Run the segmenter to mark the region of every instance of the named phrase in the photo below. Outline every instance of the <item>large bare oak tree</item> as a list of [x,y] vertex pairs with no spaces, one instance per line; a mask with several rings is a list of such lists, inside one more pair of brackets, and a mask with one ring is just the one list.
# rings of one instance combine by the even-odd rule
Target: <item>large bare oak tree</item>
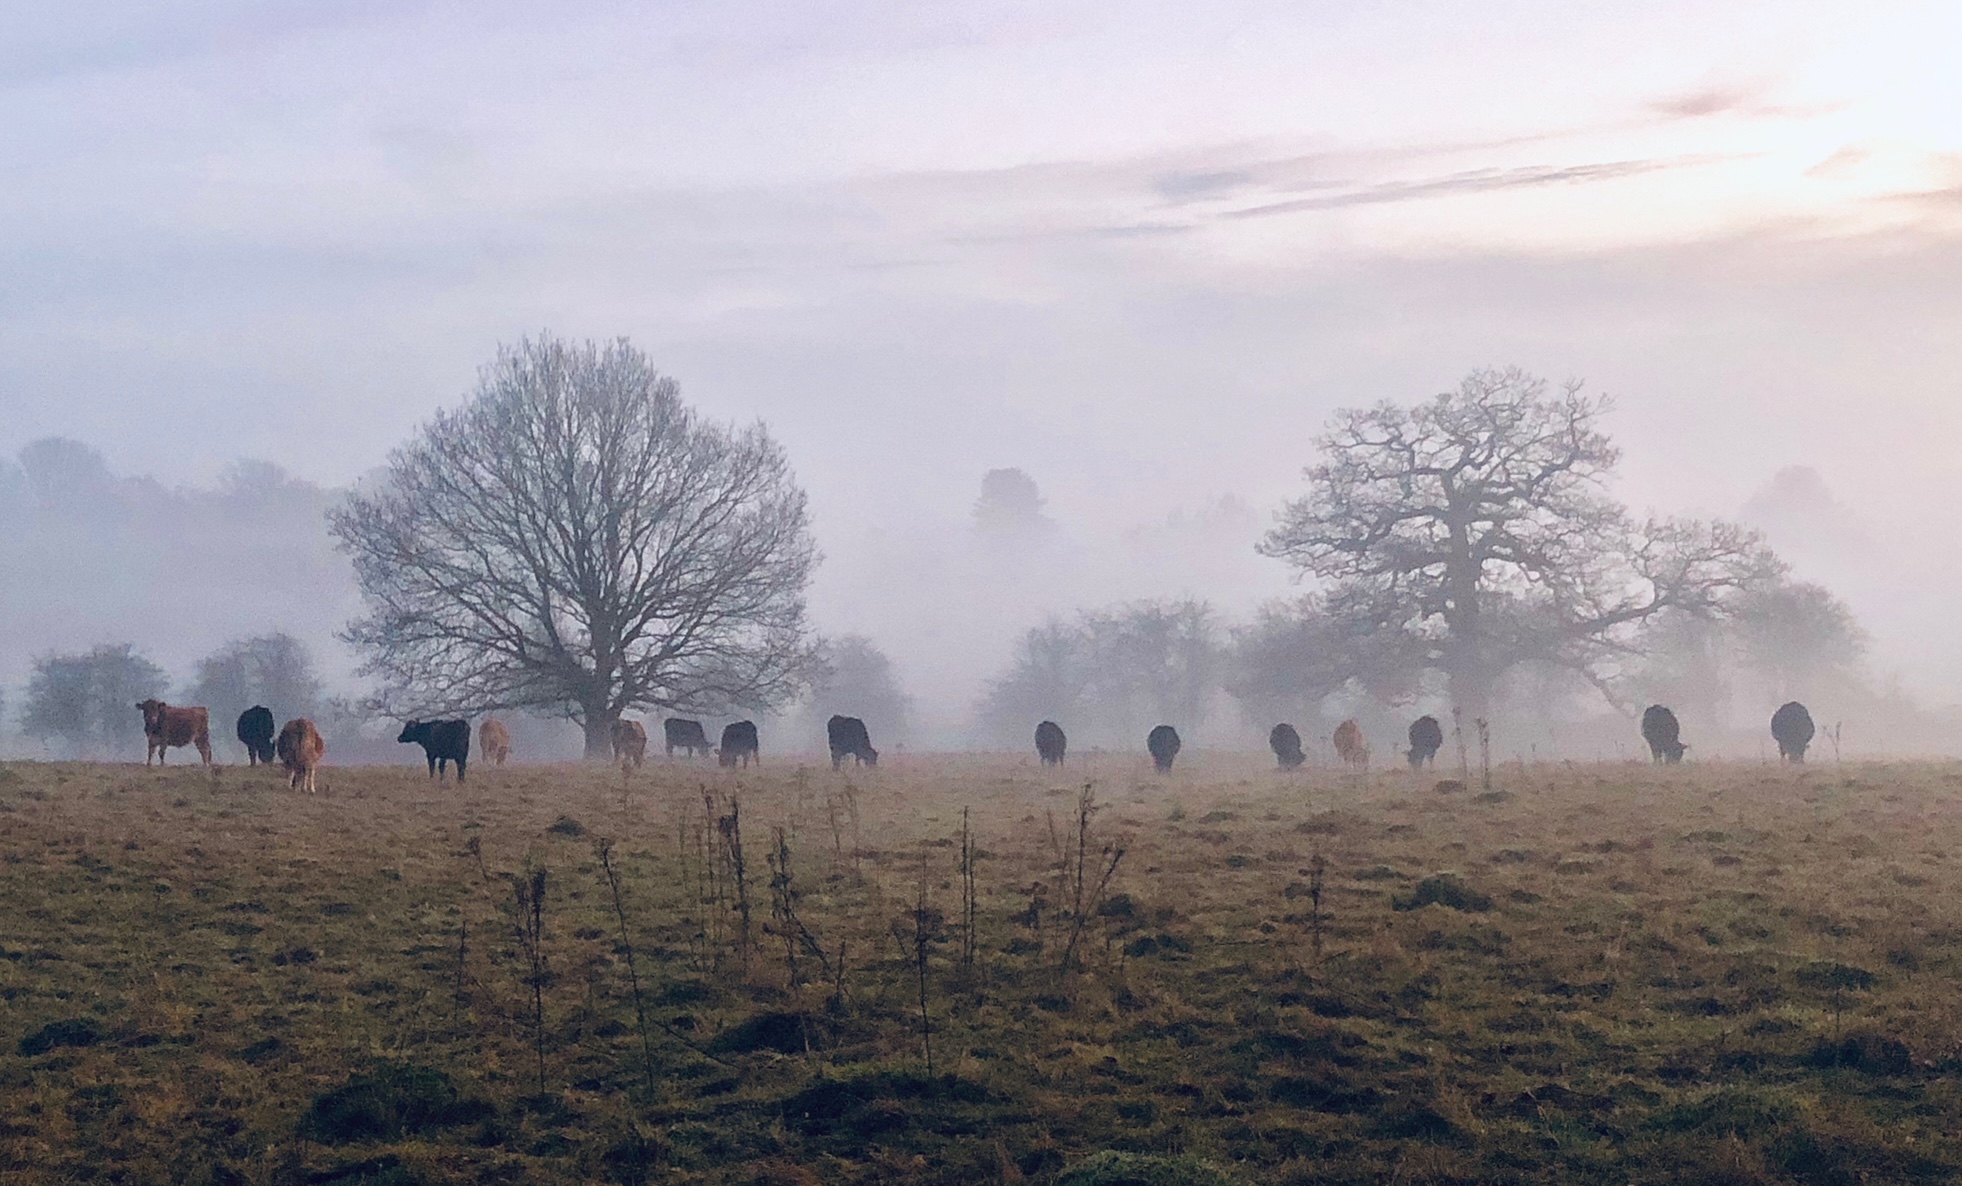
[[383,687],[380,703],[401,714],[524,709],[562,714],[583,726],[588,757],[604,753],[620,714],[632,708],[763,708],[785,701],[801,689],[813,655],[804,594],[817,560],[804,498],[781,450],[760,424],[737,429],[701,419],[681,402],[678,386],[625,341],[574,344],[544,336],[501,351],[464,407],[440,413],[391,455],[384,476],[355,493],[332,517],[332,531],[352,557],[370,612],[345,631]]
[[1541,379],[1510,369],[1474,371],[1453,391],[1409,408],[1389,403],[1338,412],[1328,432],[1317,441],[1323,459],[1307,471],[1310,493],[1286,506],[1261,548],[1321,580],[1325,606],[1360,644],[1373,639],[1404,662],[1414,658],[1448,677],[1451,697],[1470,714],[1485,715],[1494,686],[1510,670],[1528,662],[1572,669],[1595,683],[1613,701],[1618,662],[1639,649],[1638,627],[1664,611],[1718,615],[1741,592],[1777,582],[1785,568],[1755,534],[1732,524],[1660,519],[1637,522],[1605,488],[1620,455],[1598,423],[1609,405],[1572,384],[1551,395]]

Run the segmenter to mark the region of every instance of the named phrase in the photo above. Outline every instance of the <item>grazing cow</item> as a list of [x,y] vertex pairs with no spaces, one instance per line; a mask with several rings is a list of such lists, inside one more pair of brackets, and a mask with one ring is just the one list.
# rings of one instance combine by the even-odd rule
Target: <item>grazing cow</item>
[[494,718],[488,718],[480,724],[478,732],[478,747],[481,755],[499,767],[505,764],[511,750],[511,740],[508,728],[500,721]]
[[834,770],[840,769],[845,758],[850,757],[861,765],[877,766],[878,753],[871,745],[866,727],[860,718],[833,715],[827,722],[827,737]]
[[1433,716],[1425,715],[1412,722],[1408,732],[1409,747],[1408,762],[1413,769],[1432,764],[1436,755],[1442,747],[1444,738],[1439,721]]
[[1147,748],[1153,760],[1155,768],[1159,773],[1165,773],[1171,770],[1176,757],[1182,747],[1180,738],[1173,726],[1161,724],[1150,731],[1147,740]]
[[1772,717],[1770,725],[1772,735],[1778,743],[1781,759],[1797,764],[1803,764],[1808,747],[1815,734],[1814,722],[1807,708],[1802,703],[1794,701],[1782,705]]
[[1298,730],[1290,724],[1284,722],[1276,725],[1270,732],[1269,743],[1282,770],[1298,769],[1306,760]]
[[1645,710],[1641,722],[1641,732],[1651,751],[1653,763],[1680,763],[1688,747],[1680,741],[1680,725],[1673,711],[1662,705],[1651,705]]
[[202,707],[173,707],[151,697],[134,706],[143,713],[146,738],[146,767],[154,756],[158,764],[165,764],[165,754],[169,747],[195,746],[206,766],[213,764],[209,735],[208,710]]
[[274,742],[276,723],[270,711],[262,706],[255,706],[244,711],[237,720],[236,735],[248,752],[249,765],[270,764],[275,757]]
[[686,749],[691,759],[713,751],[702,725],[699,721],[671,717],[664,720],[663,725],[665,751],[667,758],[672,758],[677,749]]
[[1339,757],[1345,764],[1354,767],[1367,766],[1369,751],[1362,729],[1354,719],[1348,719],[1339,724],[1333,735],[1333,743]]
[[753,721],[744,720],[728,724],[722,732],[717,756],[719,765],[726,767],[747,766],[753,759],[760,767],[760,752],[757,728]]
[[1045,720],[1038,724],[1035,731],[1035,746],[1044,767],[1061,765],[1065,757],[1067,746],[1067,740],[1063,729],[1053,721]]
[[639,769],[644,763],[647,740],[645,729],[641,722],[621,718],[614,723],[611,734],[614,757],[623,769]]
[[455,761],[459,784],[464,781],[470,745],[470,729],[467,720],[412,721],[406,723],[398,738],[398,743],[416,743],[424,748],[430,777],[447,777],[448,762]]
[[[312,721],[305,718],[299,718],[286,723],[280,732],[276,745],[277,756],[289,776],[289,788],[298,789],[303,782],[308,793],[315,793],[315,773],[325,751],[324,742]],[[459,763],[459,780],[462,768]]]

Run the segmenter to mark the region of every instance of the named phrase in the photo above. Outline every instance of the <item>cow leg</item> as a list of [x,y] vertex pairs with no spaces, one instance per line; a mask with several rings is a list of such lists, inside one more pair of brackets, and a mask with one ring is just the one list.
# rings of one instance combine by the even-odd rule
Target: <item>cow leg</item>
[[459,756],[455,760],[459,785],[465,781],[466,773],[466,758]]

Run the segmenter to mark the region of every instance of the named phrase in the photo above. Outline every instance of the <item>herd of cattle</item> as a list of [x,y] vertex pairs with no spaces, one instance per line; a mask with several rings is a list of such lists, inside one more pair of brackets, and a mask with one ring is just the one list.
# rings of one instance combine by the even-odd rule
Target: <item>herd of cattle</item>
[[[275,719],[268,708],[254,705],[239,716],[235,731],[253,766],[277,760],[289,776],[289,787],[314,792],[316,771],[325,753],[325,743],[311,719],[295,718],[275,732]],[[681,750],[691,759],[711,753],[723,767],[745,767],[761,760],[758,730],[753,720],[736,721],[723,728],[718,746],[711,746],[701,721],[668,717],[663,723],[664,749],[670,760]],[[170,706],[152,698],[140,703],[147,743],[146,764],[163,761],[168,748],[194,746],[206,766],[213,764],[207,708]],[[407,721],[396,741],[422,746],[431,778],[445,779],[453,762],[459,783],[465,780],[472,738],[468,720]],[[827,739],[834,770],[850,759],[859,764],[876,766],[878,757],[862,719],[834,714],[827,723]],[[1783,760],[1802,764],[1816,728],[1805,705],[1790,701],[1774,713],[1769,727]],[[1655,763],[1679,763],[1688,749],[1672,709],[1651,704],[1641,718],[1641,732]],[[1426,714],[1409,725],[1406,758],[1413,770],[1433,763],[1445,740],[1440,721]],[[614,758],[624,769],[639,769],[646,759],[647,733],[641,722],[622,718],[613,724],[611,739]],[[1343,720],[1330,739],[1342,763],[1366,768],[1371,752],[1359,723]],[[1284,721],[1271,730],[1268,741],[1282,770],[1297,769],[1307,760],[1298,730]],[[511,753],[511,736],[505,724],[493,718],[482,721],[476,735],[480,754],[501,767]],[[1170,771],[1183,744],[1174,726],[1161,724],[1150,731],[1145,745],[1159,773]],[[1045,720],[1035,730],[1035,747],[1044,766],[1063,764],[1067,751],[1067,735],[1057,722]]]
[[[1770,729],[1783,761],[1802,764],[1816,730],[1807,706],[1795,701],[1784,704],[1771,716]],[[1641,718],[1641,732],[1656,764],[1680,763],[1690,746],[1682,742],[1680,724],[1671,708],[1651,704]],[[1425,714],[1409,725],[1406,759],[1413,770],[1433,763],[1445,740],[1438,718]],[[1366,767],[1371,753],[1359,723],[1349,718],[1336,727],[1331,740],[1339,759],[1349,767]],[[1285,721],[1271,729],[1268,742],[1282,770],[1298,769],[1307,760],[1298,730]],[[1178,734],[1171,725],[1159,725],[1151,730],[1145,744],[1158,772],[1169,772],[1182,745]],[[1043,721],[1036,730],[1036,748],[1045,765],[1061,763],[1067,744],[1062,728],[1052,721]]]
[[[252,767],[278,760],[289,775],[289,787],[315,792],[315,772],[325,754],[325,743],[311,719],[292,719],[275,735],[273,713],[257,704],[241,713],[235,731]],[[213,764],[207,708],[172,706],[152,698],[135,706],[143,713],[147,764],[164,762],[168,748],[194,747],[207,767]],[[753,761],[761,764],[757,725],[745,719],[724,727],[719,746],[711,747],[700,721],[669,717],[663,722],[665,750],[670,759],[681,749],[691,758],[712,753],[724,767],[746,767]],[[407,721],[397,738],[399,744],[417,744],[424,750],[429,776],[444,781],[453,762],[459,783],[465,781],[471,746],[471,728],[466,719]],[[826,725],[834,770],[848,758],[865,765],[876,765],[878,756],[863,720],[834,714]],[[611,740],[615,760],[625,769],[637,769],[644,763],[647,741],[645,727],[638,721],[620,718],[612,727]],[[481,755],[501,767],[510,755],[512,747],[508,726],[490,717],[479,724],[476,744]]]

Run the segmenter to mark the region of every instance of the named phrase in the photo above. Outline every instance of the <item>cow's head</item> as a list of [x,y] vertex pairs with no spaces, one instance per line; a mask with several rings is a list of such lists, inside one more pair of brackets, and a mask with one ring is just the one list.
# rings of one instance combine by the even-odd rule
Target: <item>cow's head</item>
[[398,743],[414,743],[423,741],[428,739],[430,730],[429,724],[413,720],[405,723],[398,739]]
[[866,765],[876,767],[878,759],[878,751],[867,744],[863,749],[862,754],[862,759]]
[[155,733],[161,726],[167,705],[153,697],[135,705],[137,709],[143,713],[145,733]]

